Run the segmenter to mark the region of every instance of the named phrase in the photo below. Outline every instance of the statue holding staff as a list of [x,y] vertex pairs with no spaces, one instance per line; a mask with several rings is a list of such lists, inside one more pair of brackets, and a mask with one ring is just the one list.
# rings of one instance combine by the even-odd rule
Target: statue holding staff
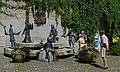
[[5,25],[4,28],[5,35],[9,35],[10,36],[11,48],[15,48],[16,44],[15,40],[15,36],[13,35],[19,35],[21,31],[20,31],[16,33],[13,32],[13,27],[12,29],[13,25],[10,24],[9,33],[7,33],[5,28],[7,27]]

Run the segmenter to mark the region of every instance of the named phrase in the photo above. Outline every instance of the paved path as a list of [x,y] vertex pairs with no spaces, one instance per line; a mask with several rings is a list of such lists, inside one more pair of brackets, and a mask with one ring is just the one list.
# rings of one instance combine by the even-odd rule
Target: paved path
[[[96,67],[92,65],[88,64],[84,64],[77,62],[75,58],[73,56],[68,58],[59,59],[59,61],[57,62],[53,62],[50,64],[46,62],[42,62],[37,60],[30,60],[29,62],[21,63],[10,63],[11,59],[7,57],[3,56],[3,48],[0,48],[0,72],[120,72],[120,56],[108,56],[109,64],[109,66],[110,68],[106,70],[99,68],[101,67]],[[100,63],[96,63],[100,65],[102,64]]]

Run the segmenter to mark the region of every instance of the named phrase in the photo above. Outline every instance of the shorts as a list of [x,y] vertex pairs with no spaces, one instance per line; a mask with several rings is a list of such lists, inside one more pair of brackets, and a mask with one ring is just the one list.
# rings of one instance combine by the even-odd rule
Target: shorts
[[101,50],[101,56],[105,58],[106,58],[106,50],[108,50],[104,47],[102,47]]

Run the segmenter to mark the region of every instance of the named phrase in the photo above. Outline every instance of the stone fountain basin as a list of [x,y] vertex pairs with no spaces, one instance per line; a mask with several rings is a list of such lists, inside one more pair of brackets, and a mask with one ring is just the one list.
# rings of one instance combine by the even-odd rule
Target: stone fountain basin
[[39,50],[39,49],[44,48],[44,44],[38,43],[16,43],[17,48],[20,48],[27,47],[27,48]]
[[[7,47],[5,48],[4,49],[4,55],[10,57],[11,57],[11,52],[15,49],[9,48],[11,47]],[[40,51],[41,50],[30,50],[30,57],[36,57]]]
[[[36,43],[16,43],[17,48],[20,48],[25,47],[30,48],[30,56],[33,57],[37,56],[40,52],[41,49],[44,48],[44,44]],[[57,52],[58,56],[70,55],[73,54],[73,49],[72,49],[68,47],[63,47],[62,44],[58,43],[53,43],[53,46]],[[6,55],[10,55],[11,53],[11,51],[15,50],[9,47],[5,47],[4,50],[4,54]]]

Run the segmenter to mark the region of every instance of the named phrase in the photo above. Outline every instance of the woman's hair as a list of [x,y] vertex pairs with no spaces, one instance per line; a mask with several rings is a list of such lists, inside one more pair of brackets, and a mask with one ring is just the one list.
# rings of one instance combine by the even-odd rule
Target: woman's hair
[[79,37],[82,37],[82,34],[79,34]]
[[105,31],[103,30],[101,30],[100,33],[105,34]]

